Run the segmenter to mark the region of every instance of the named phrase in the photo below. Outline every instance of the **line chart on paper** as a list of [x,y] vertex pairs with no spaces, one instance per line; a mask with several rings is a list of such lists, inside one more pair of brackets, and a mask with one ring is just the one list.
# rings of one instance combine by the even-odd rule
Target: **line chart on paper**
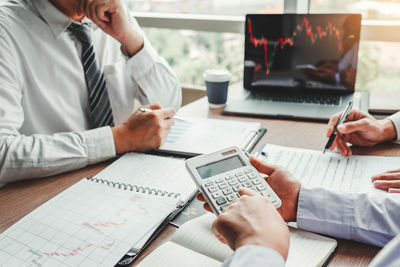
[[152,196],[113,188],[84,179],[53,198],[23,218],[0,235],[0,266],[113,266],[120,260],[122,256],[152,228],[163,220],[167,213],[175,208],[177,200]]

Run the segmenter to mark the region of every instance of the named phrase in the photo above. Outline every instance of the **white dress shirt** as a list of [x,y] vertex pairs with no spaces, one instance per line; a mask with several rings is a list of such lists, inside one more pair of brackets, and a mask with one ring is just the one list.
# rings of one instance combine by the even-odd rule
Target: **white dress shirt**
[[[297,226],[302,229],[339,238],[349,239],[379,246],[386,246],[373,261],[370,266],[400,266],[400,194],[379,193],[360,193],[356,194],[350,193],[335,192],[320,188],[307,188],[302,186],[299,195],[297,215]],[[284,266],[282,256],[277,253],[273,254],[269,248],[251,245],[241,247],[236,251],[230,259],[225,262],[223,266],[247,267],[254,266]],[[241,255],[241,259],[237,259],[238,257],[237,253]]]
[[393,123],[395,125],[397,136],[397,140],[395,141],[400,142],[400,112],[395,113],[397,114],[393,114],[393,115],[388,117]]
[[[73,22],[47,0],[10,0],[0,3],[0,182],[16,181],[21,179],[42,177],[80,168],[114,157],[116,153],[111,128],[107,127],[89,130],[90,124],[88,101],[88,94],[83,67],[80,58],[81,44],[66,28]],[[134,98],[138,99],[142,104],[159,103],[166,107],[180,108],[181,100],[181,91],[178,79],[166,62],[151,46],[134,18],[130,18],[132,26],[144,39],[144,47],[136,55],[129,59],[122,54],[119,43],[93,24],[93,41],[96,55],[105,75],[114,118],[116,125],[123,123],[134,112]]]

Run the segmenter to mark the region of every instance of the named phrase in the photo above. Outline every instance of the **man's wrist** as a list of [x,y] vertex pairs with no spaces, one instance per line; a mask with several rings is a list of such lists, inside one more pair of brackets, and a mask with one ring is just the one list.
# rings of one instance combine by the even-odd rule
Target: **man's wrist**
[[378,121],[380,124],[383,130],[381,137],[381,142],[390,141],[394,140],[397,138],[397,134],[395,126],[393,122],[389,119],[383,119]]
[[128,149],[126,147],[127,142],[124,142],[124,136],[126,136],[126,133],[124,125],[117,125],[119,126],[111,127],[114,140],[115,150],[116,154],[121,154],[127,152],[128,152]]
[[142,37],[132,29],[123,39],[119,41],[121,45],[121,50],[123,54],[129,58],[130,58],[137,54],[144,46],[144,41]]

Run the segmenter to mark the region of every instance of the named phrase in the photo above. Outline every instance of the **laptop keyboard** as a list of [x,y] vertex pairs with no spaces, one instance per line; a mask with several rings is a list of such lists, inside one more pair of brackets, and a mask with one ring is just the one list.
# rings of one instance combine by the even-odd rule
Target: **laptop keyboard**
[[274,95],[257,92],[252,92],[249,96],[249,100],[260,100],[278,102],[299,103],[310,104],[327,105],[338,106],[340,103],[341,96],[336,95],[318,94],[309,94],[305,95],[301,94],[296,94]]

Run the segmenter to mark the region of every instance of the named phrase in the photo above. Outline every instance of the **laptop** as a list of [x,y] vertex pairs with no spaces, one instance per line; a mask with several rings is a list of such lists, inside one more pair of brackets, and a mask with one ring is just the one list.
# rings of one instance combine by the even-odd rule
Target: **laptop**
[[361,14],[278,14],[274,15],[258,14],[250,14],[246,16],[244,73],[243,84],[246,93],[244,99],[230,101],[224,108],[224,113],[231,114],[270,116],[288,118],[298,118],[322,120],[327,120],[336,113],[344,110],[349,101],[353,101],[355,86],[361,23]]

